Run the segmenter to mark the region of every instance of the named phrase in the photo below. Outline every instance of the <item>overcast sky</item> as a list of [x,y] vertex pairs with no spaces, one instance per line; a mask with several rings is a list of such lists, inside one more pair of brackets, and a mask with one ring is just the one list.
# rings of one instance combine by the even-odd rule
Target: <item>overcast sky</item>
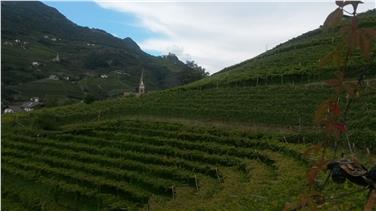
[[[281,43],[308,31],[319,27],[324,21],[326,17],[335,7],[334,2],[278,2],[242,2],[234,3],[213,1],[204,3],[195,1],[175,2],[154,2],[150,0],[146,2],[134,1],[105,1],[101,0],[90,4],[78,14],[74,15],[71,7],[78,3],[66,3],[62,4],[50,2],[46,3],[57,8],[66,16],[81,25],[86,25],[90,27],[102,28],[116,36],[123,38],[129,36],[137,42],[144,51],[156,55],[166,54],[170,52],[174,53],[183,61],[192,59],[212,73],[216,72],[226,67],[253,57]],[[361,11],[375,8],[375,1],[369,1],[359,7]],[[90,13],[91,21],[80,23],[85,13]],[[95,13],[90,8],[97,10]]]

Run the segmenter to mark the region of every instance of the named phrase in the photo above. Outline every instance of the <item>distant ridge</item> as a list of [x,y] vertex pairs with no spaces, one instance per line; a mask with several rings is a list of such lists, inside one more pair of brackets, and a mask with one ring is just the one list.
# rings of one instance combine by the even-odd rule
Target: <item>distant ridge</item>
[[[169,88],[191,82],[205,77],[203,72],[188,66],[179,60],[172,62],[164,57],[156,57],[143,52],[137,44],[129,37],[122,39],[116,37],[100,29],[82,27],[69,20],[56,9],[37,1],[29,2],[8,2],[1,2],[2,10],[2,74],[3,102],[9,103],[27,100],[31,97],[40,97],[49,104],[55,104],[59,105],[83,99],[86,95],[91,95],[97,99],[103,99],[109,97],[121,95],[125,92],[133,93],[137,87],[141,71],[145,71],[145,82],[147,91]],[[55,74],[59,80],[55,81],[45,80]],[[60,57],[60,62],[52,61],[58,53]],[[107,80],[99,79],[102,74],[109,75]],[[69,81],[60,80],[69,77]]]

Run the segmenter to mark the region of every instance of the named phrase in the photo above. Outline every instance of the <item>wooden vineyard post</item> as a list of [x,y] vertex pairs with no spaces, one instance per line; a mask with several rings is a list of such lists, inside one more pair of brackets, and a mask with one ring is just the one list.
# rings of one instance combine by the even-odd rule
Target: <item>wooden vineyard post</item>
[[172,195],[173,201],[176,197],[176,193],[175,186],[171,186]]
[[281,82],[282,86],[284,82],[283,78],[283,75],[281,75]]
[[218,168],[216,167],[215,169],[217,178],[220,183],[221,181],[221,177],[220,179]]
[[288,143],[286,137],[287,136],[283,136],[284,142],[287,143]]
[[196,189],[198,192],[199,188],[198,181],[196,174],[194,175],[195,179],[195,183]]

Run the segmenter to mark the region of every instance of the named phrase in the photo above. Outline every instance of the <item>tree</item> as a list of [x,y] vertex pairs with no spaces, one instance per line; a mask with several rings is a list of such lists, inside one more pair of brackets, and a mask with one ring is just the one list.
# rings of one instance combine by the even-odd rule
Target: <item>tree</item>
[[206,72],[206,69],[202,67],[195,63],[196,62],[192,60],[192,61],[187,60],[186,63],[187,66],[192,69],[196,71],[201,74],[202,78],[203,77],[209,76],[209,74],[210,73]]

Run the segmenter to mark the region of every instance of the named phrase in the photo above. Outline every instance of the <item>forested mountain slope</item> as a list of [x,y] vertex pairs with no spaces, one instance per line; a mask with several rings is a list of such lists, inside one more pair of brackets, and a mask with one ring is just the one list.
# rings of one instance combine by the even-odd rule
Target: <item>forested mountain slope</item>
[[[143,52],[131,38],[120,39],[102,30],[82,27],[70,21],[55,9],[40,2],[2,2],[2,89],[3,103],[27,100],[31,97],[39,97],[51,104],[60,104],[66,102],[79,100],[90,94],[98,99],[121,95],[125,92],[135,92],[139,82],[142,70],[144,72],[144,81],[148,90],[158,90],[185,84],[204,77],[204,72],[193,68],[185,64],[172,54],[162,57],[156,57]],[[58,80],[47,79],[52,75],[56,75]],[[100,78],[104,74],[108,78]]]

